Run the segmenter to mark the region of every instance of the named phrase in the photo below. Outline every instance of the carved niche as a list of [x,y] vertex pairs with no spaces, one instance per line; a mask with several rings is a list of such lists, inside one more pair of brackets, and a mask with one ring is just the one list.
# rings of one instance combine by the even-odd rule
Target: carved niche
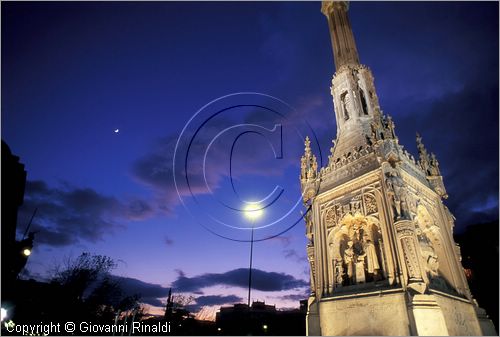
[[442,250],[440,230],[435,221],[426,207],[422,205],[418,205],[417,210],[417,214],[415,218],[416,233],[419,245],[422,262],[427,276],[431,285],[442,290],[449,290],[449,287],[443,277],[443,273],[440,266],[440,262],[439,252]]
[[380,184],[376,183],[362,188],[342,197],[323,204],[321,208],[321,219],[328,232],[327,244],[328,246],[329,272],[332,288],[377,281],[386,278],[385,273],[386,269],[383,251],[384,251],[380,226],[376,193],[380,193]]
[[332,264],[333,275],[333,281],[336,287],[348,286],[357,284],[377,281],[384,278],[383,268],[384,262],[382,237],[378,220],[374,217],[370,216],[366,216],[360,213],[353,215],[348,212],[330,232],[328,238],[329,258]]

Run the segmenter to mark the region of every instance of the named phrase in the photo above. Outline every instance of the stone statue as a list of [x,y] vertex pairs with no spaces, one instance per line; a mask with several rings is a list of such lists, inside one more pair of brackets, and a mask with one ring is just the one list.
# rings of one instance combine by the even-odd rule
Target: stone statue
[[375,144],[378,139],[377,134],[377,128],[375,123],[373,121],[371,124],[371,131],[370,140],[372,144]]
[[416,232],[422,256],[425,262],[425,267],[430,279],[438,277],[439,261],[431,240],[427,236],[425,232],[421,230],[421,229],[417,224]]
[[366,260],[367,272],[371,274],[377,274],[380,267],[378,260],[376,249],[374,245],[370,239],[366,235],[363,249],[366,255]]
[[335,282],[337,287],[342,286],[343,280],[344,270],[343,266],[343,262],[341,258],[336,258],[334,264],[335,262]]
[[389,131],[391,138],[395,138],[395,125],[391,117],[389,116],[387,116],[387,127]]
[[404,182],[401,178],[396,171],[391,171],[386,173],[386,183],[389,195],[391,199],[395,215],[395,220],[405,219],[409,218],[408,206],[406,200],[406,190],[404,186]]
[[430,278],[433,278],[438,277],[439,262],[438,259],[437,255],[434,253],[433,254],[428,256],[427,263],[428,270],[429,272]]
[[365,269],[365,264],[364,259],[365,261],[366,253],[364,252],[356,256],[355,273],[356,276],[355,281],[357,283],[364,283],[366,282]]
[[355,257],[353,247],[353,241],[349,240],[347,244],[349,246],[345,249],[343,259],[344,257],[344,263],[346,266],[347,280],[348,284],[354,284],[354,265]]

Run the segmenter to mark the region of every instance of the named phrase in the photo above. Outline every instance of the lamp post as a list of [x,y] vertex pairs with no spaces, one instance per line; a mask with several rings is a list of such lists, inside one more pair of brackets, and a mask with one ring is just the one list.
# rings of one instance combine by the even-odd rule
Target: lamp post
[[244,214],[246,218],[250,220],[251,226],[250,254],[249,271],[249,275],[248,298],[248,308],[250,308],[251,294],[252,269],[253,250],[254,232],[254,222],[263,215],[263,211],[261,206],[257,203],[249,203],[244,209]]
[[248,306],[250,309],[251,295],[251,289],[252,271],[252,266],[253,248],[253,240],[254,228],[252,223],[251,234],[250,255],[249,272],[249,279],[248,298]]

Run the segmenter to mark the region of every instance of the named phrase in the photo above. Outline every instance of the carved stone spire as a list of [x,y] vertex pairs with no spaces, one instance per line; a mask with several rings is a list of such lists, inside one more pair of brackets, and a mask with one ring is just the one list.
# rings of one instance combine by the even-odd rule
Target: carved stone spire
[[439,167],[439,163],[434,153],[431,153],[430,166],[430,171],[431,175],[435,176],[439,176],[441,175]]
[[426,177],[430,185],[436,192],[439,196],[445,199],[448,197],[440,171],[439,167],[439,163],[434,153],[428,154],[427,150],[422,142],[422,138],[417,132],[416,136],[417,146],[420,158],[419,161],[420,166],[426,175]]
[[422,138],[419,133],[416,133],[416,138],[417,146],[419,154],[419,164],[426,174],[429,174],[430,157],[422,141]]
[[301,159],[301,180],[305,180],[312,179],[316,178],[317,174],[317,168],[318,170],[316,156],[312,153],[310,145],[310,140],[308,136],[306,136],[304,154]]
[[307,156],[311,156],[312,152],[310,146],[310,140],[308,136],[307,135],[304,143],[305,145],[305,155]]
[[[329,157],[329,167],[338,166],[339,162],[345,162],[351,155],[358,156],[357,152],[369,145],[372,137],[372,123],[381,113],[374,84],[374,79],[369,68],[360,64],[357,50],[348,15],[348,1],[323,1],[321,9],[328,21],[336,68],[336,72],[332,79],[331,93],[333,98],[337,131],[336,144],[332,149],[332,153]],[[381,139],[395,138],[394,136],[382,135]],[[392,131],[394,124],[389,120]],[[385,119],[381,124],[386,125]],[[390,130],[389,135],[394,133]],[[381,129],[386,129],[382,125]]]
[[358,54],[347,11],[349,6],[347,1],[323,1],[321,11],[327,17],[328,21],[331,38],[336,69],[338,70],[341,66],[346,64],[359,65],[359,59]]

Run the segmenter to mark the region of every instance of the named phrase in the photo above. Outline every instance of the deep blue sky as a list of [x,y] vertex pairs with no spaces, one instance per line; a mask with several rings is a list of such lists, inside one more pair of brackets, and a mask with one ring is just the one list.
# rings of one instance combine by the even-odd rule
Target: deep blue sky
[[[196,293],[198,305],[232,303],[245,297],[246,267],[248,260],[248,245],[222,239],[205,231],[181,204],[172,180],[172,159],[175,142],[187,122],[202,106],[223,95],[244,91],[260,92],[279,98],[295,108],[292,120],[306,120],[314,129],[326,157],[336,129],[329,87],[334,67],[327,22],[320,12],[320,2],[245,2],[237,3],[157,2],[147,3],[121,2],[58,3],[2,2],[2,137],[26,166],[29,181],[19,226],[23,230],[35,206],[39,208],[33,227],[40,230],[28,270],[39,277],[65,256],[77,256],[84,250],[107,255],[121,261],[116,273],[130,289],[140,289],[148,303],[158,305],[170,285],[180,292]],[[429,151],[436,152],[450,197],[446,203],[457,219],[456,231],[461,231],[469,224],[498,219],[498,2],[352,2],[349,11],[361,62],[372,69],[382,110],[394,117],[400,142],[415,155],[415,132],[420,132]],[[308,275],[302,222],[281,237],[255,244],[256,298],[283,306],[295,306],[307,291]],[[243,139],[235,160],[237,184],[248,199],[266,195],[277,183],[286,188],[291,203],[299,194],[299,160],[302,143],[286,139],[284,161],[271,160],[265,143],[249,138]],[[215,158],[209,171],[209,181],[222,197],[227,197],[224,168]],[[232,118],[258,122],[258,111],[239,111],[220,124],[236,122]]]

